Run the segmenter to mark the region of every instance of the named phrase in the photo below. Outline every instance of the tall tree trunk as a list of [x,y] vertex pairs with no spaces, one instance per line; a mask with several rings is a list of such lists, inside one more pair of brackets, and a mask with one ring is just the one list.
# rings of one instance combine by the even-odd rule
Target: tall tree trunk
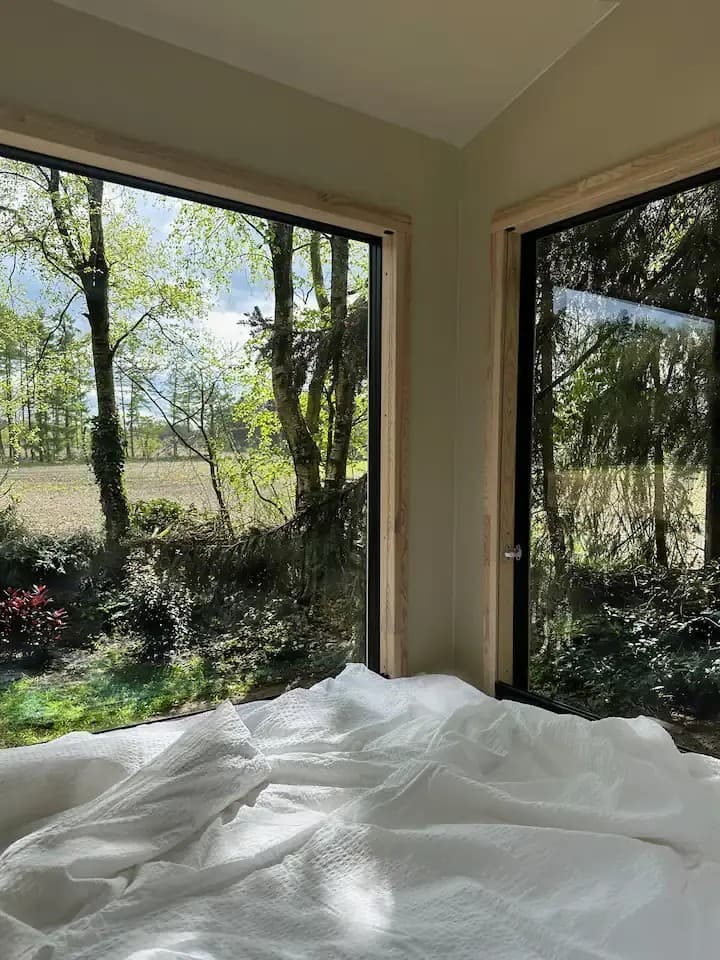
[[[173,419],[175,419],[175,412],[177,408],[178,396],[177,367],[174,365],[172,376],[172,389],[171,408]],[[173,459],[178,459],[178,438],[176,432],[172,431],[172,453]]]
[[335,395],[333,431],[329,449],[326,483],[329,488],[338,489],[344,486],[347,474],[347,462],[353,423],[356,384],[355,369],[356,352],[353,334],[348,317],[347,299],[348,295],[348,268],[349,240],[334,236],[331,241],[332,257],[331,302],[331,313],[334,327],[340,331],[334,359],[334,391]]
[[553,307],[552,282],[546,265],[542,263],[539,267],[540,289],[540,314],[538,328],[539,374],[538,393],[540,397],[536,406],[536,432],[541,456],[543,501],[555,571],[555,581],[564,581],[567,570],[567,556],[565,535],[560,513],[557,491],[554,440],[555,409],[553,384],[553,330],[555,319]]
[[[330,304],[324,281],[321,253],[321,235],[317,232],[312,232],[310,243],[310,255],[312,280],[316,299],[321,316],[321,328],[318,334],[318,342],[307,392],[306,421],[310,433],[317,441],[320,425],[320,415],[326,380],[338,340],[342,335],[342,330],[337,328],[331,315]],[[328,438],[328,448],[332,441]]]
[[31,460],[35,460],[36,456],[34,443],[32,442],[31,433],[33,428],[32,411],[32,403],[31,386],[29,376],[29,363],[28,346],[25,342],[24,349],[24,379],[26,395],[27,440],[25,441],[26,459],[28,455],[28,441],[29,443],[29,452]]
[[130,458],[135,458],[135,440],[136,420],[137,392],[135,386],[134,380],[130,380],[130,392],[127,430],[128,436]]
[[332,453],[334,436],[335,416],[335,405],[332,391],[328,391],[327,404],[327,434],[325,452],[325,475],[328,476],[330,471],[330,461]]
[[69,404],[69,400],[66,399],[64,407],[64,423],[65,445],[65,454],[68,461],[72,459],[72,443],[71,418]]
[[105,517],[106,536],[109,543],[116,543],[127,533],[129,526],[129,512],[123,481],[125,458],[121,427],[117,410],[115,390],[113,355],[110,339],[109,286],[110,269],[105,255],[102,213],[103,183],[98,180],[88,180],[88,187],[91,245],[90,254],[82,280],[90,329],[97,402],[97,412],[91,434],[91,460],[99,490],[101,506]]
[[109,334],[109,318],[107,298],[107,285],[98,280],[86,291],[97,400],[97,413],[91,431],[91,460],[99,492],[101,505],[105,518],[107,541],[116,544],[127,532],[129,525],[129,513],[123,482],[123,476],[125,457],[121,426],[117,411],[112,356]]
[[59,402],[53,402],[52,439],[52,457],[53,462],[58,460],[62,446],[60,420],[60,411]]
[[281,426],[292,457],[296,478],[296,510],[314,503],[321,491],[320,472],[320,452],[301,412],[298,387],[295,374],[293,353],[294,337],[294,295],[292,271],[293,226],[271,222],[268,226],[273,275],[275,306],[274,320],[270,338],[272,382],[274,399]]
[[711,360],[711,366],[708,376],[708,443],[706,485],[705,530],[705,562],[720,559],[720,318],[714,318],[713,325]]
[[36,419],[37,423],[38,445],[38,458],[40,462],[44,462],[48,459],[47,455],[48,443],[48,436],[47,411],[42,409],[39,405]]
[[650,371],[653,384],[653,446],[652,450],[653,464],[653,521],[656,563],[663,567],[668,567],[667,528],[665,493],[665,462],[663,444],[663,436],[665,420],[665,388],[660,372],[660,344],[658,343],[652,354]]
[[208,463],[212,487],[217,501],[221,521],[226,531],[233,537],[234,531],[230,514],[224,495],[218,471],[218,465],[214,449],[210,449]]
[[653,508],[654,536],[656,560],[658,566],[668,567],[667,529],[665,501],[664,456],[662,437],[657,433],[653,443]]
[[117,409],[114,376],[114,355],[110,340],[109,289],[110,268],[105,253],[103,214],[103,181],[91,178],[86,181],[88,208],[89,248],[86,254],[77,240],[77,232],[69,224],[64,198],[61,194],[61,180],[59,170],[50,170],[48,174],[48,190],[56,226],[84,293],[90,330],[97,403],[97,413],[91,431],[91,460],[105,519],[106,537],[109,544],[117,543],[127,532],[129,525],[129,511],[123,483],[125,459],[122,432]]
[[12,361],[8,352],[5,358],[5,385],[6,415],[8,423],[8,456],[10,460],[14,460],[17,454],[15,438],[15,412],[12,405]]

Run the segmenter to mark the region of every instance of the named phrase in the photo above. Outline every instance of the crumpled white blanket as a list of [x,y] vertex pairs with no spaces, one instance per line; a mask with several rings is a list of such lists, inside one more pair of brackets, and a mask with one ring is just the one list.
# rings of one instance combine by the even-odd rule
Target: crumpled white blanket
[[46,745],[0,752],[0,959],[5,960],[234,960],[238,958],[452,958],[602,960],[708,959],[720,954],[720,763],[677,752],[667,733],[650,719],[586,721],[488,698],[458,680],[439,676],[389,682],[355,665],[333,680],[237,711],[229,703],[199,719],[93,737],[76,734]]

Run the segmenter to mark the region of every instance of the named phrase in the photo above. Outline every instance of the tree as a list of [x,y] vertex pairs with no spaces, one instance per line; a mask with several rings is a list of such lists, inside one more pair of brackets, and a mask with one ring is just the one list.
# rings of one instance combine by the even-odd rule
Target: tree
[[320,467],[320,451],[301,409],[300,392],[304,384],[306,369],[305,359],[296,348],[296,333],[294,319],[294,297],[292,264],[293,248],[293,225],[269,222],[266,228],[266,236],[271,258],[275,302],[273,323],[269,327],[269,350],[274,398],[278,416],[293,461],[296,477],[296,509],[315,503],[321,490]]
[[[178,223],[184,236],[193,236],[192,259],[202,262],[209,242],[214,246],[213,264],[226,287],[240,262],[252,279],[272,284],[273,314],[256,307],[246,318],[252,334],[248,344],[248,372],[243,375],[242,394],[236,413],[250,437],[240,474],[252,483],[251,491],[258,495],[258,477],[268,488],[283,480],[289,454],[294,484],[293,507],[297,512],[322,501],[330,492],[343,490],[351,473],[350,457],[354,449],[366,447],[368,276],[367,246],[344,238],[234,213],[197,207],[186,211]],[[278,495],[262,493],[279,516],[284,515],[283,495]]]
[[[556,571],[562,572],[565,548],[558,529],[566,539],[580,529],[581,516],[574,516],[571,530],[563,521],[553,479],[558,455],[566,468],[631,465],[651,473],[650,509],[654,560],[663,567],[669,563],[668,456],[672,458],[672,474],[677,479],[680,462],[708,464],[708,498],[712,490],[712,375],[697,364],[698,337],[685,331],[663,329],[657,321],[644,323],[636,305],[674,311],[673,315],[697,311],[697,316],[712,316],[713,289],[718,271],[717,217],[718,202],[705,191],[673,197],[633,209],[597,223],[592,222],[545,239],[539,248],[536,405],[536,431],[548,532]],[[555,290],[591,293],[581,320],[553,307]],[[614,319],[592,313],[604,304],[628,304],[639,318],[628,324],[621,310]],[[559,441],[555,409],[569,424],[566,441]],[[709,507],[705,521],[709,538],[720,512]],[[617,542],[627,546],[642,535],[639,528]],[[698,402],[698,385],[707,383],[706,400]],[[616,539],[610,535],[605,542],[608,551]],[[573,438],[573,422],[583,427]]]
[[[293,227],[284,224],[268,223],[266,237],[270,252],[275,300],[274,319],[266,325],[272,373],[273,396],[281,426],[293,460],[296,478],[296,509],[315,503],[323,490],[337,490],[345,486],[358,391],[367,375],[367,296],[364,292],[349,305],[349,240],[335,236],[329,237],[330,259],[330,292],[328,297],[323,271],[320,236],[314,231],[308,240],[311,281],[318,308],[314,318],[320,322],[311,329],[296,323],[293,282]],[[321,451],[321,422],[325,406],[325,457]],[[304,409],[300,399],[304,389],[306,393]]]
[[170,432],[173,444],[180,444],[207,466],[222,525],[231,537],[234,529],[226,495],[223,473],[223,457],[228,444],[225,414],[233,402],[230,395],[234,383],[237,358],[233,351],[225,353],[207,335],[203,336],[191,326],[177,327],[170,333],[163,328],[145,346],[145,351],[135,350],[118,365],[119,372]]
[[557,486],[557,474],[555,460],[555,398],[553,358],[557,318],[554,310],[552,280],[546,263],[542,263],[538,277],[539,293],[539,308],[537,329],[538,397],[535,416],[537,445],[542,466],[542,497],[555,571],[555,580],[560,584],[566,579],[567,547],[563,521],[560,514]]
[[129,530],[128,505],[123,483],[125,452],[115,386],[115,361],[122,344],[148,321],[175,316],[201,300],[201,292],[193,278],[175,275],[166,251],[151,242],[149,232],[138,216],[130,191],[115,187],[111,194],[101,179],[62,173],[54,168],[5,160],[0,168],[0,225],[3,229],[2,252],[31,259],[64,300],[63,315],[80,298],[89,328],[97,411],[91,430],[91,459],[104,515],[108,543],[116,543]]

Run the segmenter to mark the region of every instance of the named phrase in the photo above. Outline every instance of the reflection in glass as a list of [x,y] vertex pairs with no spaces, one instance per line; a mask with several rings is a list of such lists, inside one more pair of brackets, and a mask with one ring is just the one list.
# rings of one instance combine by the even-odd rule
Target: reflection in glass
[[601,715],[646,713],[664,721],[679,743],[700,751],[720,754],[720,188],[712,183],[537,239],[530,555],[530,690]]

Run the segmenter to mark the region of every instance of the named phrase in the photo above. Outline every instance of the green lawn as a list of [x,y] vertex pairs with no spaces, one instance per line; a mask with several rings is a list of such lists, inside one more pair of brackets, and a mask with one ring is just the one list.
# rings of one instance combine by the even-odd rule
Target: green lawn
[[0,688],[0,747],[18,746],[49,739],[74,730],[100,730],[137,722],[153,717],[202,709],[225,698],[239,699],[247,694],[251,685],[242,678],[232,682],[217,676],[199,656],[193,656],[165,665],[133,663],[119,643],[102,646],[96,652],[82,654],[69,666],[34,677],[25,677]]

